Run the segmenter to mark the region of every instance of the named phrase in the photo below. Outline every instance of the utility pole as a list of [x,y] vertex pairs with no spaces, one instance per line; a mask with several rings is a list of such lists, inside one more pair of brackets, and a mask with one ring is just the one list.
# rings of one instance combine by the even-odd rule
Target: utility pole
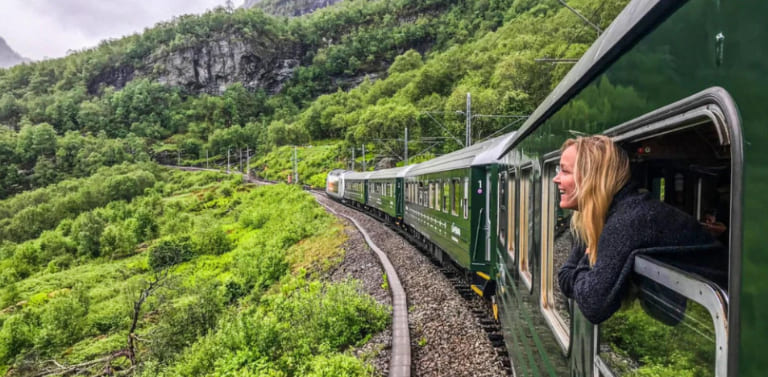
[[243,169],[243,168],[242,159],[243,159],[242,152],[242,148],[238,148],[239,150],[239,169],[242,173]]
[[405,136],[404,141],[405,139],[404,152],[404,159],[406,167],[409,163],[408,150],[408,127],[405,127]]
[[355,149],[353,146],[352,151],[352,169],[350,170],[354,171],[355,167]]
[[471,112],[471,95],[468,91],[466,99],[466,114],[465,112],[466,120],[466,139],[465,146],[468,147],[471,145],[471,117],[472,119]]
[[250,179],[250,164],[249,166],[250,160],[250,156],[249,147],[247,147],[246,154],[246,180],[249,181]]
[[228,147],[227,154],[227,174],[231,173],[230,172],[230,150]]
[[363,162],[362,160],[363,167],[363,171],[367,171],[366,154],[365,148],[365,144],[362,145],[362,150]]

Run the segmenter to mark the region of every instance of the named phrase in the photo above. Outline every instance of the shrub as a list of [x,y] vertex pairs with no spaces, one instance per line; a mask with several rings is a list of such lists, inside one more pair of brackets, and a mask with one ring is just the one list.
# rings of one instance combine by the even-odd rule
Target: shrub
[[309,369],[305,375],[307,377],[348,377],[367,376],[373,374],[373,367],[365,365],[362,361],[352,356],[341,354],[330,355],[332,356],[320,355],[315,357],[309,362],[308,369]]
[[73,292],[67,292],[55,296],[44,306],[40,318],[40,331],[35,340],[35,346],[42,348],[56,348],[70,345],[74,343],[82,337],[86,326],[85,318],[88,310],[86,301],[83,296],[78,295]]
[[73,222],[71,231],[73,239],[77,246],[77,254],[83,256],[98,257],[100,252],[100,242],[101,234],[107,222],[93,210],[82,214]]
[[134,233],[125,226],[109,225],[104,230],[102,233],[99,241],[102,255],[108,255],[113,257],[118,256],[122,256],[131,254],[136,249],[137,241]]
[[216,324],[219,317],[223,310],[223,300],[215,286],[203,287],[201,294],[185,296],[175,300],[162,311],[158,325],[153,331],[151,350],[153,357],[161,361],[168,361],[177,353],[192,345],[198,338],[206,335]]
[[212,227],[206,227],[202,229],[198,229],[196,233],[193,236],[193,241],[197,250],[202,254],[207,254],[220,255],[231,250],[232,246],[232,242],[228,238],[226,232],[220,227],[214,226]]
[[26,349],[33,345],[33,328],[28,324],[24,315],[18,315],[14,315],[5,320],[0,331],[0,364],[10,364],[16,356]]
[[189,235],[182,235],[164,238],[160,240],[149,249],[148,256],[148,265],[154,270],[160,270],[192,259],[195,254],[194,246]]

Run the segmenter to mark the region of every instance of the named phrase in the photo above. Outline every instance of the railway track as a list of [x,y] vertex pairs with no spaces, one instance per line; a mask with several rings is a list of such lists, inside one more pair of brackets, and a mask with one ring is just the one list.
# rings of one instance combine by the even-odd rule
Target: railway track
[[[442,263],[430,257],[430,255],[419,242],[410,238],[408,234],[398,227],[393,226],[370,214],[358,211],[352,208],[343,206],[352,211],[376,222],[380,226],[384,226],[394,232],[416,249],[420,251],[421,256],[431,261],[432,268],[436,269],[448,282],[457,296],[461,298],[462,304],[471,315],[471,321],[480,328],[494,354],[494,361],[498,366],[498,373],[491,373],[485,372],[479,373],[475,372],[470,375],[507,376],[512,375],[511,362],[508,355],[499,323],[494,319],[489,303],[478,296],[473,291],[463,273],[450,263]],[[319,202],[328,208],[327,202],[332,201],[319,191],[313,191]],[[449,372],[437,375],[451,375]],[[418,338],[418,335],[412,335],[411,338]],[[338,205],[342,205],[334,201]]]

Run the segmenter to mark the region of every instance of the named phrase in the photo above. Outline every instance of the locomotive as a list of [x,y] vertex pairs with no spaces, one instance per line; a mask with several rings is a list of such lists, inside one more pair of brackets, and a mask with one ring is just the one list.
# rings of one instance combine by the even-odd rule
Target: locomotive
[[[762,376],[768,368],[768,359],[759,355],[768,344],[768,329],[761,315],[768,312],[768,258],[762,241],[768,204],[757,195],[768,187],[768,155],[760,148],[768,145],[766,94],[768,63],[762,42],[768,38],[768,28],[759,16],[768,14],[768,1],[752,0],[736,2],[709,0],[672,1],[632,0],[518,130],[418,164],[371,172],[331,171],[325,189],[331,197],[367,211],[405,230],[437,259],[460,266],[472,280],[472,289],[496,305],[515,376]],[[633,293],[614,316],[598,326],[587,321],[577,306],[560,292],[555,275],[575,242],[567,226],[571,213],[558,207],[559,193],[552,180],[559,162],[561,143],[580,134],[606,134],[629,152],[633,180],[642,190],[702,221],[726,249],[728,262],[706,275],[668,260],[639,255],[633,262]]]

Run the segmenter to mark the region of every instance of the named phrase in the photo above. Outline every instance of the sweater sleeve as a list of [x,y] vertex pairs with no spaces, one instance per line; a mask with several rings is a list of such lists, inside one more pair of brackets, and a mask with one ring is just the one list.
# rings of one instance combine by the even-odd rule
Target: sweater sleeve
[[607,319],[620,308],[623,295],[629,275],[626,271],[628,260],[633,250],[637,247],[638,241],[633,235],[637,234],[634,227],[629,224],[616,223],[612,224],[607,223],[598,242],[598,255],[596,263],[593,267],[579,265],[567,276],[563,277],[569,281],[561,282],[561,287],[570,288],[571,297],[577,302],[581,311],[590,322],[598,324]]
[[580,242],[575,242],[570,254],[565,263],[561,267],[558,272],[558,282],[562,293],[569,298],[573,298],[573,277],[576,273],[576,272],[585,268],[589,269],[588,259],[585,253],[586,247]]

